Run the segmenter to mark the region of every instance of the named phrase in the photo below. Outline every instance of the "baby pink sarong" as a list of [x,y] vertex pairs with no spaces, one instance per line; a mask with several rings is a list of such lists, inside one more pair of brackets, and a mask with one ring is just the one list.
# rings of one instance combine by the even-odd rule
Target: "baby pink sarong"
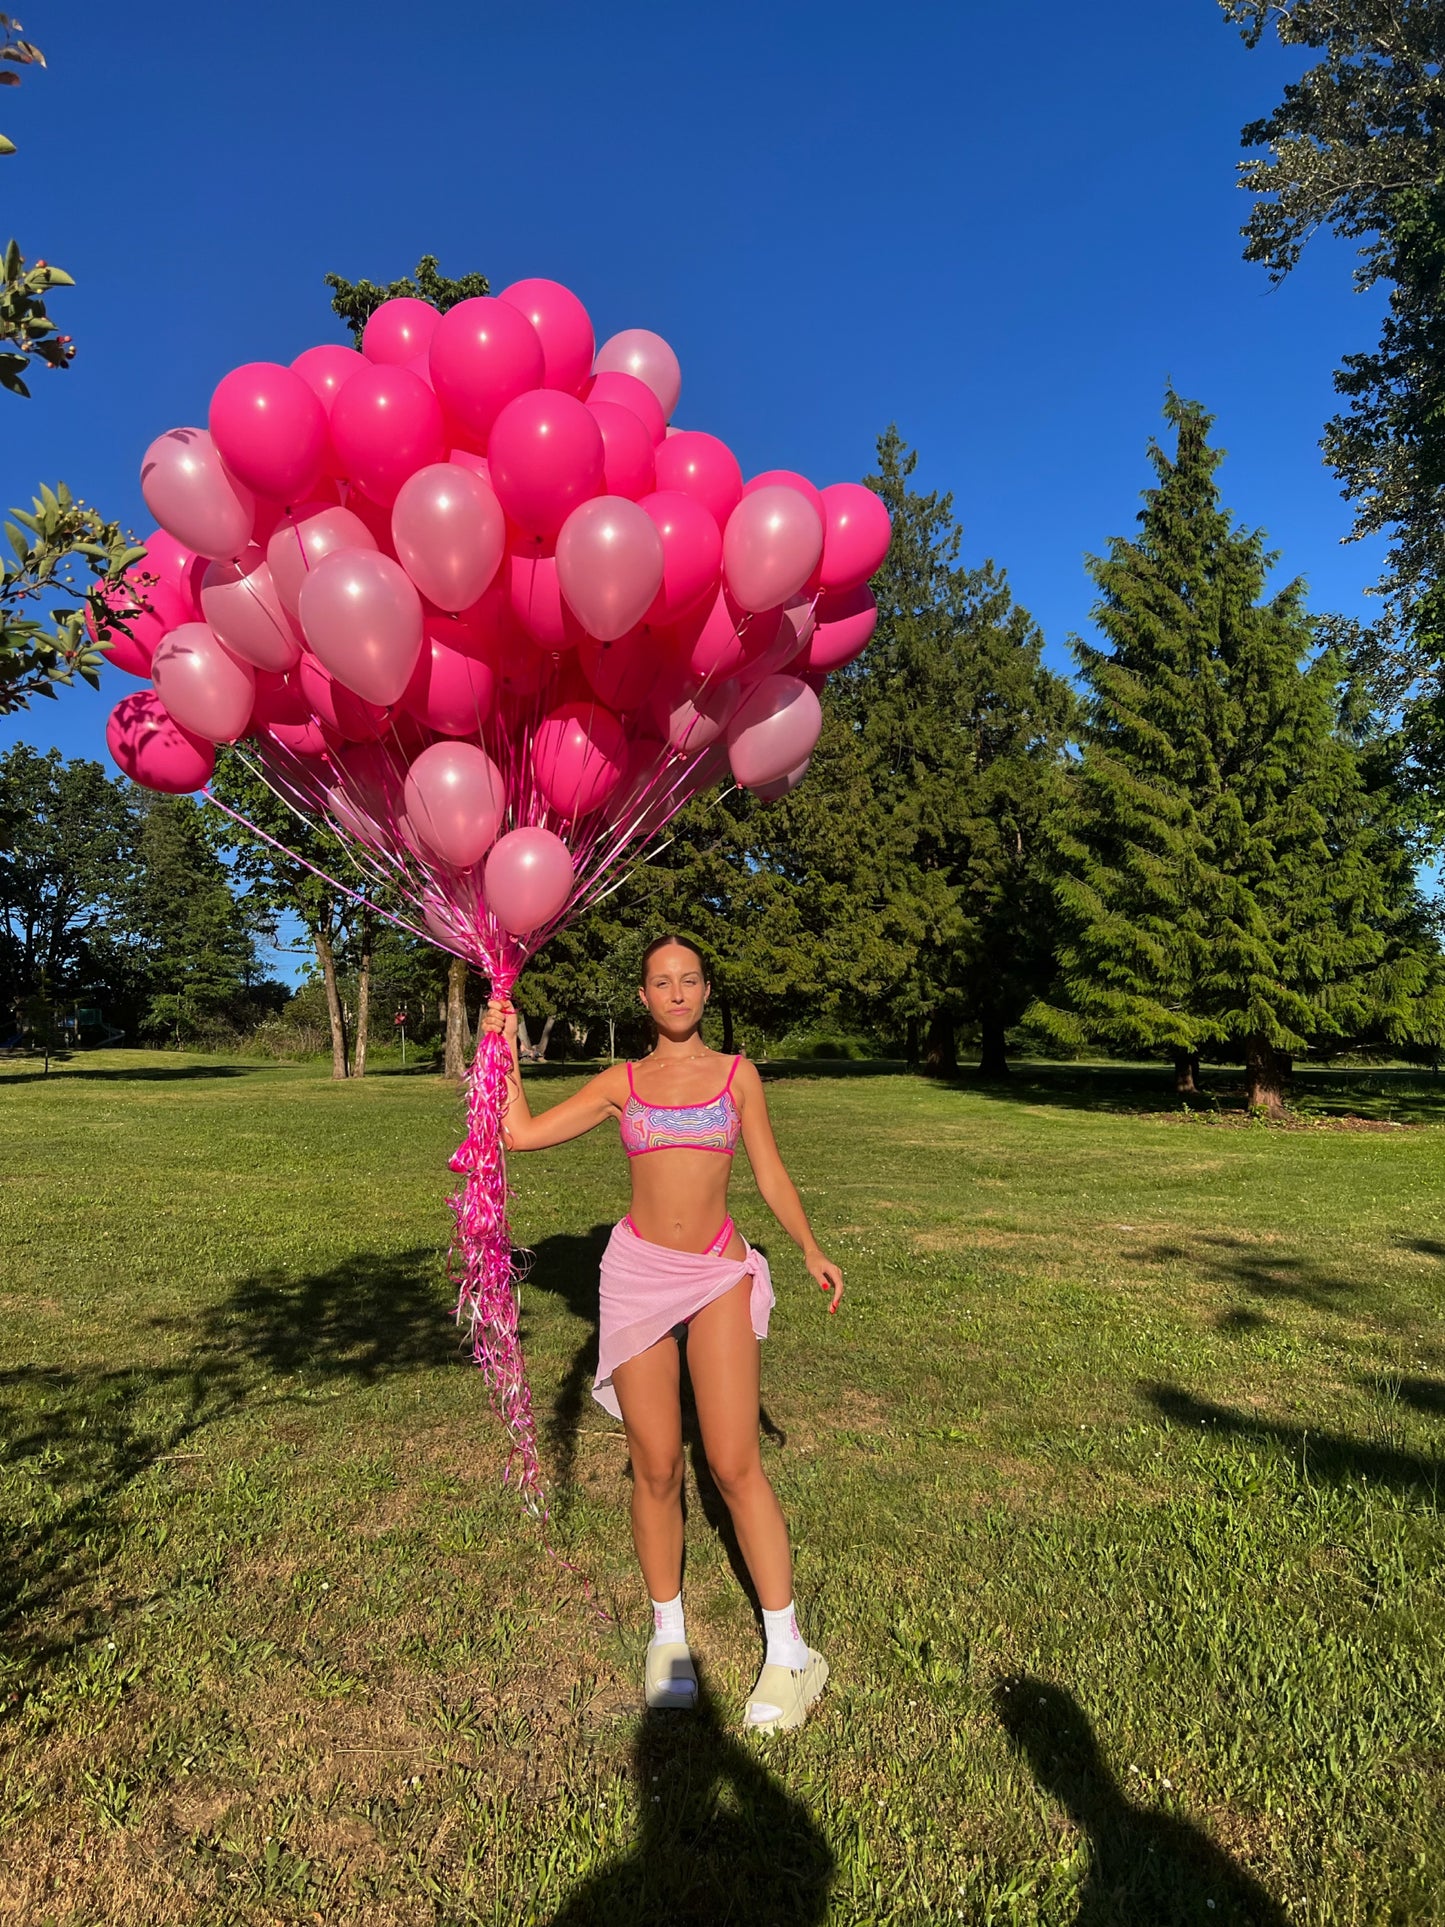
[[731,1288],[744,1276],[751,1275],[750,1311],[753,1328],[760,1341],[767,1336],[769,1315],[775,1301],[767,1259],[749,1245],[743,1259],[677,1251],[642,1239],[622,1222],[615,1226],[601,1261],[599,1360],[592,1396],[614,1417],[622,1418],[611,1376],[616,1366],[641,1353]]

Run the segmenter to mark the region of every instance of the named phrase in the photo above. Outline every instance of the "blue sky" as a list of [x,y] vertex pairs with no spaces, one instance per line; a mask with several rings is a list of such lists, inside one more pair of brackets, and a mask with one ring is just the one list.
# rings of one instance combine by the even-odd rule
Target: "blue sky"
[[[1,396],[0,493],[10,503],[55,477],[139,528],[148,527],[136,476],[144,446],[165,427],[203,421],[212,385],[229,366],[341,337],[321,275],[391,279],[432,251],[448,273],[482,268],[495,286],[534,273],[567,281],[590,306],[600,338],[625,325],[657,328],[679,351],[685,380],[677,420],[729,439],[747,472],[789,465],[823,483],[867,472],[877,432],[893,419],[920,453],[919,481],[953,491],[970,560],[993,555],[1044,627],[1051,661],[1067,667],[1066,633],[1086,624],[1091,596],[1082,557],[1131,527],[1166,379],[1217,413],[1226,500],[1309,579],[1312,607],[1356,611],[1379,562],[1369,548],[1339,546],[1349,518],[1316,447],[1340,354],[1373,342],[1378,308],[1350,291],[1351,254],[1325,239],[1280,291],[1240,259],[1239,127],[1272,104],[1294,66],[1274,48],[1249,54],[1211,0],[1109,8],[1042,0],[1028,6],[811,4],[496,4],[148,6],[142,16],[89,1],[23,12],[51,65],[0,99],[0,124],[21,150],[2,164],[21,247],[65,266],[80,285],[52,303],[81,350],[67,374],[37,370],[31,402]],[[20,739],[104,758],[103,716],[132,681],[110,671],[115,686],[0,721],[0,749]]]

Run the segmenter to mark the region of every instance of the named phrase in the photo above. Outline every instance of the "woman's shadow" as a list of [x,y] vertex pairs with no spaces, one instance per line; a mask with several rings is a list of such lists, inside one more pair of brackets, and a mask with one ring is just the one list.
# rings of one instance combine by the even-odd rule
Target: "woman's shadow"
[[1017,1750],[1029,1764],[1040,1786],[1059,1802],[1088,1837],[1091,1866],[1072,1927],[1205,1927],[1289,1927],[1288,1917],[1257,1882],[1240,1868],[1201,1830],[1183,1819],[1134,1805],[1102,1759],[1087,1717],[1067,1690],[1025,1675],[1000,1681],[992,1693],[995,1711]]
[[834,1855],[807,1811],[765,1769],[749,1747],[724,1730],[703,1670],[699,1665],[699,1699],[692,1713],[648,1711],[641,1718],[633,1751],[633,1779],[641,1815],[639,1836],[629,1856],[584,1881],[552,1917],[549,1927],[702,1927],[745,1921],[751,1927],[811,1927],[824,1919],[835,1867]]

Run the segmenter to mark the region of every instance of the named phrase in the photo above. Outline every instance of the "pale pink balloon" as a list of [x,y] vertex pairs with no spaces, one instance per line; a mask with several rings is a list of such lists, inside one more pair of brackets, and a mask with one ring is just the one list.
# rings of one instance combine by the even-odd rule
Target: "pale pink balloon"
[[541,386],[545,372],[544,348],[536,330],[517,307],[487,295],[460,302],[443,315],[429,346],[429,363],[433,387],[450,420],[465,438],[484,450],[493,425],[502,409],[517,396]]
[[825,536],[820,579],[822,588],[829,593],[845,592],[866,583],[886,558],[892,531],[888,510],[877,493],[858,483],[836,483],[821,491],[825,510]]
[[628,734],[617,716],[596,702],[574,701],[562,704],[541,720],[533,737],[531,761],[537,787],[549,807],[565,820],[574,820],[600,807],[616,790],[626,771],[628,756]]
[[656,711],[658,722],[670,747],[677,751],[692,754],[707,748],[720,739],[742,701],[742,691],[736,679],[713,681],[692,694],[679,697]]
[[186,623],[171,632],[157,647],[151,662],[154,687],[169,714],[187,731],[214,743],[235,742],[247,731],[255,698],[255,674],[251,666],[232,657],[206,623]]
[[354,349],[340,344],[328,343],[315,346],[304,351],[291,362],[290,367],[309,384],[320,401],[329,419],[332,404],[344,383],[367,365],[366,357]]
[[141,486],[148,508],[165,531],[194,552],[211,560],[237,556],[251,538],[256,512],[255,495],[229,475],[208,432],[188,427],[171,430],[151,443],[141,464]]
[[491,486],[465,467],[443,461],[421,469],[402,484],[392,509],[391,530],[397,557],[421,594],[442,610],[456,612],[476,602],[495,578],[505,550],[507,521]]
[[467,647],[471,637],[455,618],[428,616],[424,622],[424,639],[418,662],[402,700],[406,710],[438,734],[455,737],[476,736],[494,708],[498,677],[490,664]]
[[656,472],[653,443],[644,424],[633,411],[616,402],[589,399],[586,405],[597,421],[602,433],[604,445],[604,489],[606,493],[638,500],[654,491]]
[[506,570],[511,610],[528,636],[539,649],[550,651],[573,649],[583,637],[584,631],[581,623],[562,600],[556,558],[519,551],[507,557]]
[[298,617],[300,592],[309,572],[328,555],[343,549],[377,549],[377,543],[366,523],[351,510],[339,507],[305,505],[283,517],[266,545],[266,559],[281,606],[292,618]]
[[374,551],[356,549],[333,552],[308,573],[298,603],[301,623],[309,647],[338,680],[367,701],[383,706],[394,702],[404,693],[422,646],[422,607],[419,595],[400,564]]
[[737,781],[745,787],[774,782],[810,757],[822,728],[822,712],[817,694],[797,676],[769,675],[751,690],[728,726],[727,738],[730,767]]
[[178,541],[164,530],[158,528],[143,538],[146,554],[144,561],[136,567],[142,575],[152,575],[174,587],[188,606],[186,619],[200,619],[200,584],[209,560]]
[[234,560],[209,563],[203,582],[201,599],[204,619],[229,652],[257,669],[280,674],[293,667],[301,655],[301,642],[292,622],[282,606],[262,550],[253,544]]
[[825,594],[819,600],[816,609],[816,627],[804,655],[799,659],[800,667],[810,673],[826,673],[851,663],[861,655],[875,632],[878,619],[877,600],[865,583],[848,590]]
[[722,531],[744,494],[741,469],[731,450],[718,438],[700,431],[683,431],[666,438],[655,454],[658,492],[678,490],[703,503]]
[[677,648],[694,678],[734,676],[765,653],[777,638],[782,612],[780,608],[755,614],[744,611],[722,586],[709,601],[704,601],[672,628]]
[[649,620],[664,626],[677,622],[700,604],[716,597],[722,562],[722,536],[712,516],[695,498],[675,490],[648,494],[638,503],[656,526],[663,542],[664,566],[662,586],[648,612]]
[[826,527],[826,506],[823,494],[808,478],[795,471],[778,469],[762,472],[745,482],[743,493],[745,497],[767,487],[784,486],[793,488],[806,497],[817,514],[820,523]]
[[441,320],[440,312],[429,303],[414,297],[397,297],[382,303],[368,318],[363,331],[361,352],[372,364],[401,365],[426,352]]
[[487,904],[500,928],[515,936],[525,936],[549,923],[561,913],[572,893],[574,877],[572,859],[562,839],[546,829],[530,826],[516,829],[499,838],[488,855],[484,873],[484,887]]
[[[148,573],[144,564],[127,571],[121,583],[94,591],[95,600],[125,623],[125,629],[107,626],[105,616],[97,623],[94,604],[87,608],[86,627],[91,639],[105,646],[107,663],[132,675],[149,679],[154,649],[169,631],[194,618],[187,599],[171,583]],[[100,633],[102,628],[108,629],[104,639]]]
[[603,372],[594,377],[586,393],[586,399],[590,404],[604,401],[624,406],[641,420],[655,446],[665,439],[666,426],[661,407],[653,391],[644,383],[629,374],[614,372]]
[[302,656],[295,672],[312,712],[322,724],[340,739],[348,741],[364,741],[378,739],[391,726],[387,708],[365,701],[332,676],[314,656],[307,653]]
[[779,606],[804,586],[817,566],[822,552],[823,524],[810,502],[796,488],[771,484],[745,496],[729,518],[723,539],[723,575],[728,588],[742,608],[756,613]]
[[615,640],[606,641],[589,636],[578,647],[578,661],[591,689],[613,710],[632,710],[649,700],[669,662],[667,651],[668,633],[643,624]]
[[143,690],[127,695],[115,706],[106,725],[106,740],[112,757],[125,776],[150,790],[180,795],[201,788],[215,772],[215,744],[181,727],[169,714],[154,690]]
[[232,477],[257,495],[282,503],[304,499],[321,475],[327,444],[327,413],[315,392],[302,375],[285,365],[254,361],[229,372],[217,385],[210,404],[209,428],[214,444]]
[[794,595],[782,609],[775,639],[748,664],[743,677],[750,684],[767,674],[776,673],[795,665],[806,650],[815,627],[815,621],[811,599]]
[[437,858],[459,869],[467,869],[479,861],[494,841],[506,807],[505,783],[494,761],[476,744],[450,741],[433,744],[414,759],[406,778],[404,790],[405,812],[411,830]]
[[636,328],[621,331],[610,338],[597,353],[595,367],[598,372],[622,372],[644,382],[657,398],[665,420],[670,418],[678,403],[681,387],[681,369],[675,352],[663,338],[649,330]]
[[751,786],[751,792],[760,802],[769,803],[779,800],[790,793],[800,784],[808,770],[810,759],[805,759],[796,767],[770,782]]
[[544,358],[543,386],[577,395],[586,383],[591,370],[595,339],[591,319],[579,298],[573,292],[555,281],[537,278],[517,281],[502,291],[497,299],[514,307],[526,316],[541,342]]
[[374,364],[355,374],[338,392],[330,416],[331,439],[340,468],[360,490],[378,504],[390,506],[405,479],[420,468],[443,460],[447,445],[441,405],[427,384],[405,367]]
[[487,449],[492,485],[509,519],[527,534],[548,541],[555,539],[570,512],[597,494],[603,482],[605,456],[602,434],[595,416],[576,398],[554,390],[538,389],[519,396],[500,412],[491,431]]
[[663,584],[664,548],[657,526],[642,507],[624,498],[605,496],[583,504],[571,513],[558,535],[556,561],[561,594],[590,636],[604,642],[617,640],[642,621]]

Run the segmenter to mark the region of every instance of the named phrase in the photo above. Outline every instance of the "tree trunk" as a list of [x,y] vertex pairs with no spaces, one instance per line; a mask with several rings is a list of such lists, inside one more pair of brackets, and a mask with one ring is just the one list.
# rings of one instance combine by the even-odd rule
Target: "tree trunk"
[[464,958],[454,957],[449,968],[444,1051],[444,1075],[457,1081],[465,1080],[470,1044],[470,1037],[466,1006],[468,964]]
[[371,914],[363,909],[360,919],[359,942],[359,970],[355,1045],[353,1074],[358,1077],[365,1076],[369,1028],[369,1001],[373,935]]
[[993,1079],[1007,1078],[1011,1073],[1007,1058],[1005,1026],[995,1017],[985,1017],[982,1021],[981,1028],[979,1072],[982,1078]]
[[1175,1049],[1173,1054],[1174,1064],[1174,1091],[1179,1094],[1197,1094],[1200,1088],[1200,1061],[1198,1053]]
[[553,1013],[545,1019],[541,1035],[535,1047],[537,1062],[545,1059],[551,1034],[557,1018]]
[[1292,1067],[1292,1061],[1288,1054],[1273,1048],[1264,1038],[1250,1038],[1246,1045],[1247,1102],[1251,1111],[1261,1110],[1272,1119],[1280,1117],[1284,1109],[1284,1088]]
[[956,1032],[953,1020],[944,1011],[936,1010],[929,1019],[924,1056],[924,1068],[930,1075],[953,1075],[957,1072]]
[[344,1013],[337,984],[334,952],[329,936],[319,930],[314,935],[314,947],[323,972],[332,1044],[333,1079],[342,1080],[349,1076],[348,1043]]
[[719,996],[719,1011],[722,1023],[722,1039],[721,1048],[724,1055],[733,1055],[735,1051],[733,1010],[729,1002],[725,997]]

